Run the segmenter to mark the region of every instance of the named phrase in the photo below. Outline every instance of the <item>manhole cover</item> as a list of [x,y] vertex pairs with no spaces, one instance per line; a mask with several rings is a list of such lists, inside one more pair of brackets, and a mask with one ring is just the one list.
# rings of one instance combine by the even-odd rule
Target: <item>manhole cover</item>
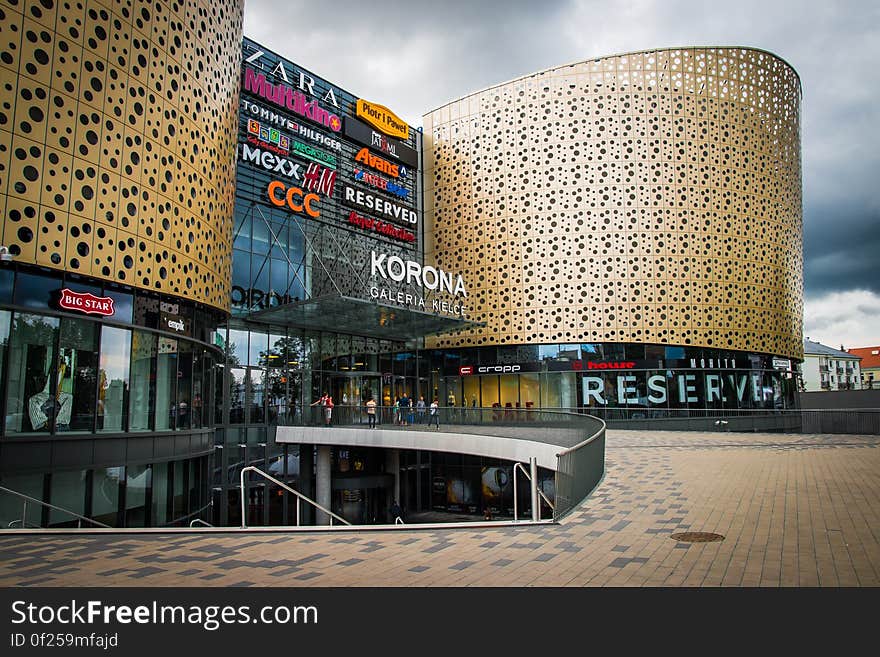
[[680,542],[698,543],[707,542],[714,542],[724,540],[724,536],[719,534],[707,532],[684,532],[670,535],[671,538]]

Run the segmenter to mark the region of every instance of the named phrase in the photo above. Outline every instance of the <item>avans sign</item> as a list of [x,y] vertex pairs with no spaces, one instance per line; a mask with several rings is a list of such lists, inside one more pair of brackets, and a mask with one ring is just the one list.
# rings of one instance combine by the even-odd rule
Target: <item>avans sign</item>
[[407,139],[409,135],[409,129],[407,123],[398,117],[386,107],[360,99],[358,99],[356,104],[355,113],[357,117],[363,120],[385,134],[401,139]]
[[326,127],[335,132],[340,132],[342,128],[341,119],[336,115],[321,107],[316,100],[309,102],[303,93],[283,84],[273,84],[267,81],[265,75],[248,68],[245,73],[244,91],[255,94],[302,117]]
[[88,314],[96,314],[104,316],[111,316],[115,313],[114,306],[114,300],[109,297],[98,297],[88,293],[80,293],[64,288],[60,291],[59,306],[64,309],[76,311]]
[[400,171],[399,165],[393,164],[377,156],[371,155],[366,147],[358,152],[355,157],[355,161],[363,164],[395,178],[399,177]]
[[416,285],[429,290],[441,292],[447,292],[455,296],[468,297],[462,275],[453,274],[432,266],[424,266],[417,262],[409,260],[405,261],[398,256],[390,256],[371,251],[371,277],[378,277],[409,285]]

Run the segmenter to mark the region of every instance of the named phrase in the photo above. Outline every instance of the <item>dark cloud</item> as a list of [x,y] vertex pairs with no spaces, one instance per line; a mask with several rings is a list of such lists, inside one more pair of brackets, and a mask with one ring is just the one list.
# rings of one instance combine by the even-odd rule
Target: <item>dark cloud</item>
[[857,288],[880,291],[880,280],[874,264],[880,243],[877,229],[880,210],[876,188],[880,178],[880,65],[880,4],[873,0],[833,1],[806,4],[801,0],[739,0],[733,4],[685,0],[597,0],[480,2],[476,0],[360,2],[284,2],[280,0],[245,0],[245,34],[358,95],[386,104],[416,126],[425,112],[476,90],[553,66],[630,51],[689,45],[747,46],[765,49],[785,59],[798,71],[803,85],[802,130],[804,205],[805,290],[807,297]]

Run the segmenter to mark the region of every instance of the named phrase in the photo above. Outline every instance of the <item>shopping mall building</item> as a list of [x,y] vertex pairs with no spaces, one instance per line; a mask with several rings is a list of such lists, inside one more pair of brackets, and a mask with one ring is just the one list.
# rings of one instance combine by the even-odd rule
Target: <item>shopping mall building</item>
[[[406,507],[481,513],[480,473],[511,465],[471,455],[411,450],[390,458],[380,450],[276,443],[277,426],[315,425],[320,419],[312,403],[326,391],[335,398],[337,422],[364,423],[363,403],[371,397],[386,407],[404,393],[449,405],[496,409],[499,423],[508,409],[573,409],[601,416],[651,419],[716,409],[772,411],[797,405],[793,370],[801,359],[802,260],[799,78],[787,62],[756,49],[699,47],[648,51],[585,61],[543,71],[465,96],[425,115],[423,128],[408,126],[388,106],[354,95],[241,34],[241,0],[73,3],[47,0],[0,8],[0,245],[0,485],[114,526],[188,525],[193,518],[234,525],[240,522],[238,472],[253,464],[311,494],[324,464],[333,472],[330,505],[357,522],[383,521],[392,489]],[[251,524],[289,522],[287,500],[261,481],[248,489]],[[64,525],[64,513],[34,504],[23,524]],[[19,503],[0,496],[0,520],[20,519]],[[476,490],[453,499],[447,488],[452,478]]]

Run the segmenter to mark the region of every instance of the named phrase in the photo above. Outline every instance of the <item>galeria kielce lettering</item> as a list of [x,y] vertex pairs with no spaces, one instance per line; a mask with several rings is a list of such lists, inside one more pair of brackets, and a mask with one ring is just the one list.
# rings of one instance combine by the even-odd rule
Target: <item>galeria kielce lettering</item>
[[309,102],[303,92],[295,90],[291,87],[280,83],[274,84],[268,82],[265,75],[248,68],[245,72],[245,80],[243,89],[292,112],[297,115],[326,127],[335,132],[340,132],[342,128],[341,119],[336,115],[321,107],[316,100]]

